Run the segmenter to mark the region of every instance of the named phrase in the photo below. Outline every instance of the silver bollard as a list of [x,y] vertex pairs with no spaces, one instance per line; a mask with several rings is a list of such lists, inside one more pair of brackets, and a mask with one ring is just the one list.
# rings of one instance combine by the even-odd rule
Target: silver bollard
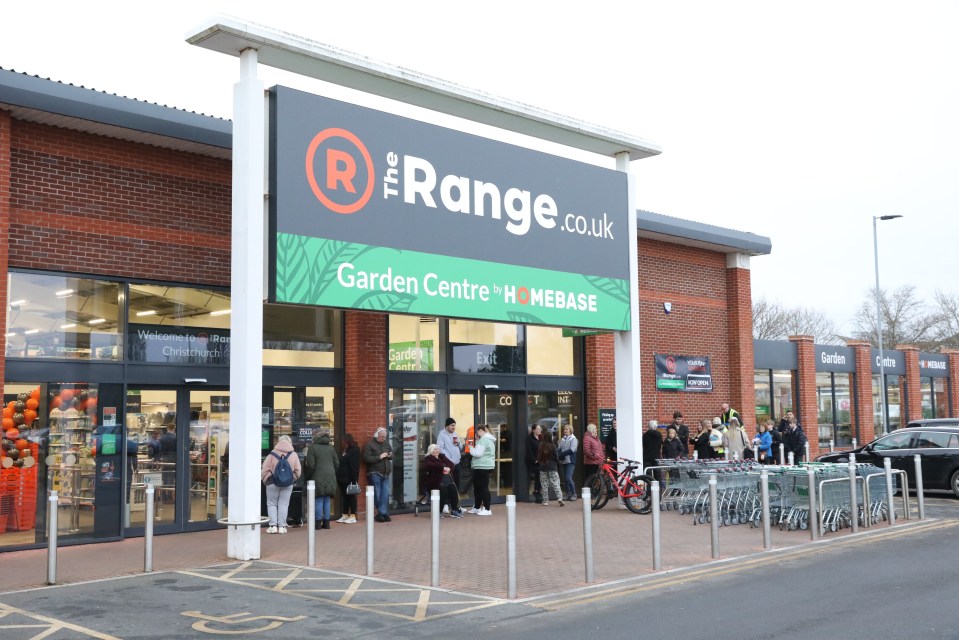
[[810,460],[810,449],[808,441],[804,444],[804,461],[808,463]]
[[661,555],[661,541],[660,518],[660,487],[658,481],[653,481],[650,485],[652,502],[651,506],[652,524],[652,541],[653,563],[653,569],[658,571],[662,568]]
[[924,492],[924,489],[922,473],[922,463],[920,454],[915,454],[914,457],[915,477],[918,507],[918,516],[920,520],[925,519]]
[[764,468],[760,472],[762,513],[764,549],[768,551],[772,549],[770,511],[770,504],[768,480],[768,470]]
[[308,530],[307,534],[308,546],[308,566],[315,566],[315,528],[316,516],[315,493],[315,481],[310,479],[307,483],[307,524]]
[[855,454],[850,454],[848,466],[848,471],[850,486],[851,524],[852,533],[858,533],[859,512],[858,505],[857,488],[856,484],[857,480]]
[[592,546],[591,506],[592,502],[591,495],[591,491],[589,487],[583,487],[581,492],[583,511],[584,539],[585,574],[587,583],[592,583],[594,580],[594,570]]
[[888,521],[890,526],[895,525],[896,519],[895,506],[893,498],[893,485],[891,459],[889,458],[883,458],[883,465],[885,473],[885,479],[888,502]]
[[712,558],[717,560],[720,556],[719,541],[719,520],[717,500],[717,479],[715,475],[711,475],[708,480],[709,486],[709,507],[712,553]]
[[852,438],[852,449],[854,449],[858,448],[857,445],[857,438]]
[[758,446],[754,445],[755,446],[752,446],[753,457],[753,461],[757,461],[759,460],[758,455]]
[[699,457],[698,451],[694,451],[692,456],[694,461],[698,461],[698,457]]
[[440,517],[441,515],[439,490],[431,490],[430,496],[431,518],[431,586],[435,587],[439,587],[440,578],[439,575],[440,551]]
[[780,442],[779,449],[779,464],[784,464],[785,460],[785,452],[784,445]]
[[788,456],[788,465],[790,466],[794,466],[795,462],[794,453],[789,451]]
[[56,584],[57,554],[58,518],[58,492],[54,490],[50,493],[48,505],[48,555],[47,578],[47,584],[52,585]]
[[374,500],[374,487],[366,486],[366,511],[367,533],[367,558],[366,567],[367,575],[373,576],[374,554],[374,517],[375,513]]
[[725,447],[724,452],[724,458],[726,461],[730,461],[730,451],[729,447]]
[[830,452],[834,452],[834,440],[831,439],[829,442],[829,450]]
[[815,471],[813,467],[807,467],[808,489],[809,497],[808,524],[810,532],[811,540],[815,541],[819,539],[819,520],[817,511],[818,507]]
[[[516,529],[515,525],[516,509],[516,499],[515,495],[509,495],[506,497],[507,525],[507,598],[516,598]],[[588,504],[588,500],[584,497],[584,501]]]
[[739,460],[739,456],[738,452],[732,452],[732,458],[734,462],[735,462]]
[[144,572],[148,573],[153,571],[153,547],[154,525],[154,510],[155,488],[152,483],[146,485],[145,492],[145,506],[144,553]]

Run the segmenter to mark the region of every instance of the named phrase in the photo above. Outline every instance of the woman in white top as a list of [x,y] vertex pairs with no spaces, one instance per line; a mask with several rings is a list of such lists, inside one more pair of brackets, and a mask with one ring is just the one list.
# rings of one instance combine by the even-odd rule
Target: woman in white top
[[566,491],[568,492],[567,500],[572,501],[576,501],[576,490],[573,478],[574,471],[578,446],[578,442],[573,433],[572,425],[566,425],[563,429],[563,436],[559,444],[558,449],[559,459],[561,467],[561,475],[564,481]]
[[750,446],[750,441],[738,419],[733,416],[730,420],[727,434],[729,457],[730,460],[742,460],[744,451]]

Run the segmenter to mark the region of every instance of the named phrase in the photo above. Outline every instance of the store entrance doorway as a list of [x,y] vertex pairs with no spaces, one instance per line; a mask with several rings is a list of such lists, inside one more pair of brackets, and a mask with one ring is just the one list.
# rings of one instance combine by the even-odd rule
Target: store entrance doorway
[[218,519],[227,516],[226,493],[229,463],[229,390],[223,389],[176,387],[136,387],[132,385],[127,390],[124,429],[128,444],[124,478],[124,497],[123,522],[126,535],[142,533],[146,517],[146,486],[153,485],[155,494],[153,513],[155,530],[160,533],[187,531],[213,527]]
[[[497,443],[495,468],[490,478],[490,491],[493,499],[513,494],[515,433],[519,433],[518,408],[523,406],[523,393],[485,390],[450,392],[450,415],[457,423],[457,431],[465,443],[464,452],[475,444],[474,430],[475,424],[488,424]],[[464,464],[460,470],[461,485],[460,490],[463,496],[471,495],[471,473],[468,465]]]

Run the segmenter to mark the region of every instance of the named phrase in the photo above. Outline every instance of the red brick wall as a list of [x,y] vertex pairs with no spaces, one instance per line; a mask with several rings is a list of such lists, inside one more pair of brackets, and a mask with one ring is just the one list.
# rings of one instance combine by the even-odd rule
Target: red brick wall
[[231,162],[32,123],[13,120],[10,138],[10,154],[2,153],[2,159],[10,158],[10,241],[9,266],[220,285],[230,285]]
[[[361,450],[369,440],[377,427],[386,426],[387,407],[388,331],[388,315],[382,313],[345,311],[344,375],[345,381],[345,430],[354,436]],[[360,477],[360,485],[365,487],[365,471]],[[361,498],[359,507],[365,510],[365,503]]]
[[594,423],[598,428],[599,409],[616,408],[614,349],[615,351],[613,334],[603,334],[595,336],[588,336],[584,338],[585,368],[587,372],[585,400],[585,424]]
[[855,368],[856,372],[854,384],[855,388],[854,392],[856,403],[856,416],[852,434],[857,440],[859,444],[864,444],[875,438],[875,427],[873,423],[872,400],[871,353],[871,344],[866,341],[848,341],[847,345],[854,350],[855,358]]
[[810,448],[810,459],[814,459],[819,453],[818,410],[816,391],[816,370],[814,337],[806,335],[789,336],[789,340],[796,344],[797,368],[794,378],[794,390],[798,396],[793,408],[806,435]]
[[[7,309],[8,297],[7,283],[8,259],[9,253],[7,249],[10,245],[9,229],[10,213],[10,152],[11,120],[9,112],[0,110],[0,302],[3,310]],[[3,348],[0,352],[0,383],[5,379],[5,366],[6,340],[6,312],[0,312],[0,333],[3,337]]]
[[[752,324],[750,278],[748,269],[726,269],[726,254],[641,238],[638,245],[639,257],[640,333],[642,410],[644,420],[655,419],[662,423],[671,422],[673,411],[678,409],[684,413],[686,423],[692,427],[698,420],[719,415],[722,403],[728,401],[744,415],[750,430],[754,401]],[[656,353],[710,357],[714,389],[712,393],[687,393],[656,390],[654,357]],[[594,420],[599,408],[615,407],[614,350],[612,335],[586,338],[586,410],[590,420]],[[664,313],[663,302],[671,302],[671,313]]]
[[727,293],[726,297],[728,325],[727,359],[718,361],[729,366],[730,377],[728,401],[741,412],[743,419],[747,421],[747,432],[755,431],[754,407],[755,403],[753,339],[752,330],[751,274],[749,269],[741,268],[726,268]]
[[[921,394],[919,364],[919,347],[908,345],[897,345],[894,349],[903,351],[905,363],[905,391],[904,398],[906,405],[905,409],[907,413],[904,417],[901,426],[905,426],[909,421],[922,419]],[[903,390],[902,378],[900,378],[900,389]]]
[[947,408],[947,416],[952,417],[959,416],[959,349],[942,349],[941,352],[947,355],[948,359],[949,384],[948,389],[948,393],[950,405]]

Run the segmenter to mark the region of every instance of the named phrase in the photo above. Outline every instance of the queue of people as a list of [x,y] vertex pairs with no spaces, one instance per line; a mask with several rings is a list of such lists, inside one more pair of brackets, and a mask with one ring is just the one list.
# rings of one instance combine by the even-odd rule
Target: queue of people
[[[316,483],[316,529],[330,529],[331,498],[339,491],[343,511],[338,523],[356,524],[361,461],[365,464],[368,485],[374,488],[375,522],[391,522],[389,509],[394,453],[387,437],[387,428],[379,427],[361,450],[351,434],[345,434],[339,454],[332,448],[329,430],[320,430],[314,443],[307,447],[303,469],[289,436],[283,435],[263,463],[260,476],[266,488],[269,523],[267,533],[285,533],[293,482],[302,475]],[[699,420],[692,434],[681,411],[676,411],[664,434],[657,421],[652,420],[642,429],[643,467],[654,467],[659,459],[683,459],[695,451],[699,459],[722,458],[745,459],[754,455],[764,464],[778,462],[780,443],[785,455],[792,453],[797,463],[804,458],[807,439],[793,411],[787,411],[778,425],[771,420],[759,423],[752,438],[748,435],[739,413],[724,402],[720,416]],[[455,419],[449,418],[422,460],[423,486],[428,491],[439,490],[443,513],[459,519],[465,514],[460,505],[460,465],[466,465],[474,499],[468,513],[481,516],[493,515],[489,482],[495,467],[498,442],[488,425],[475,425],[464,443],[457,436]],[[575,472],[580,446],[571,425],[562,425],[562,436],[544,430],[540,424],[532,424],[525,445],[529,500],[548,506],[552,495],[560,507],[576,499]],[[597,472],[606,461],[618,459],[616,419],[603,443],[594,424],[588,424],[583,434],[582,451],[584,479]]]

